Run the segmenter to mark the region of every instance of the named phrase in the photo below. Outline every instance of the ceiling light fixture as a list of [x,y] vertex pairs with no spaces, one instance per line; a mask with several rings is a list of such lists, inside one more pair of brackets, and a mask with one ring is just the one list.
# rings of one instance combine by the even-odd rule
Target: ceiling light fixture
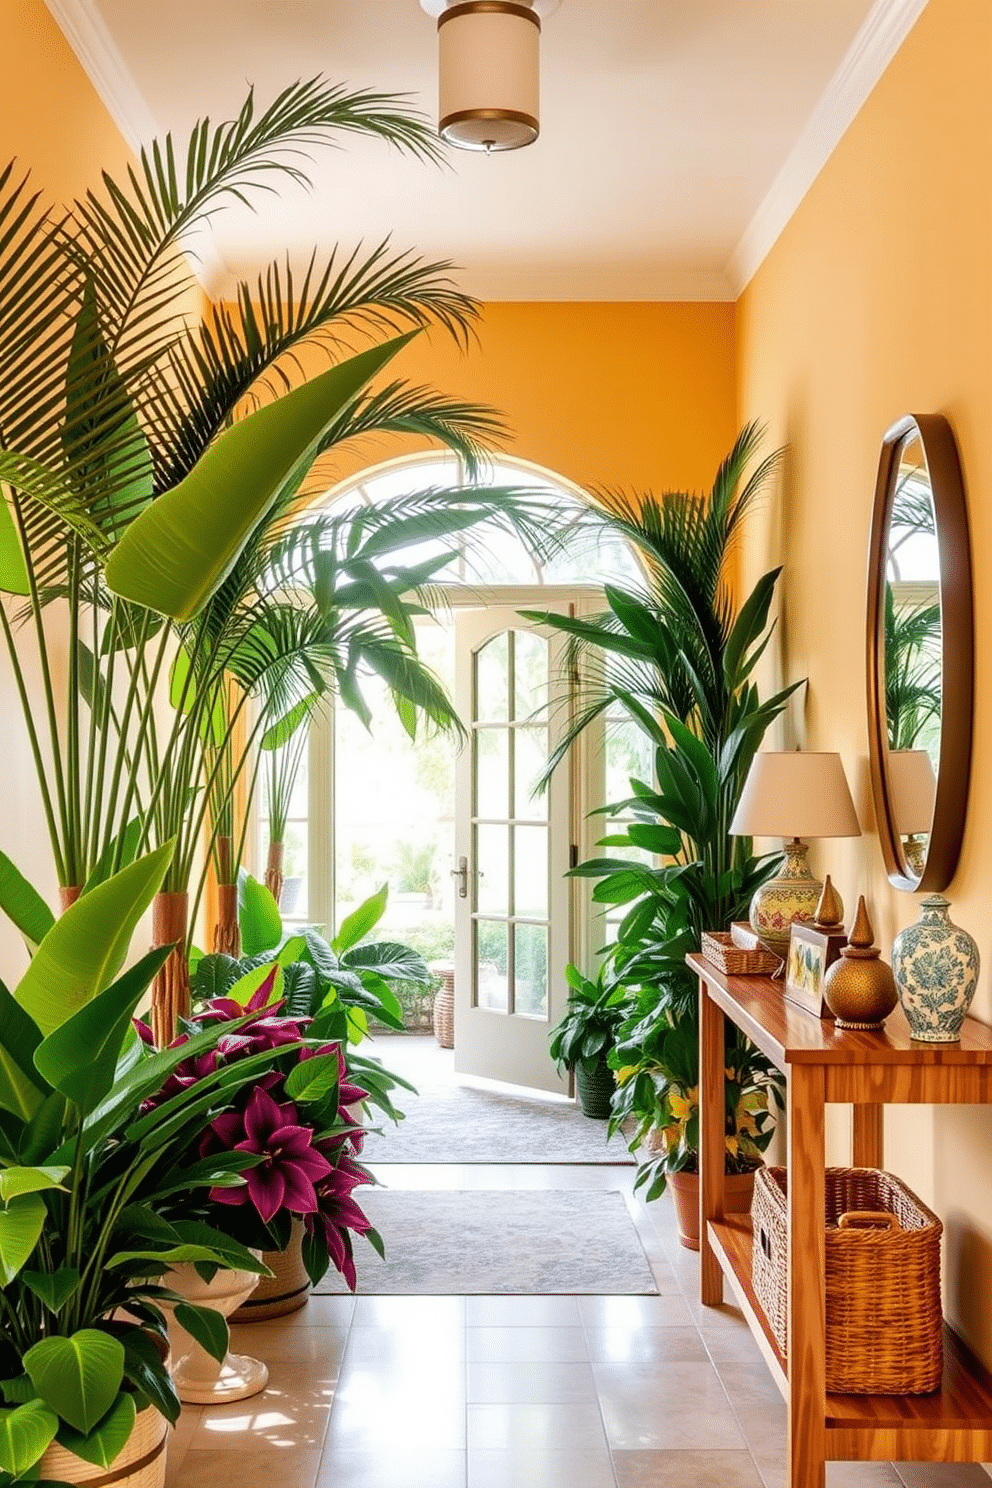
[[439,135],[450,145],[488,153],[516,149],[532,143],[539,134],[539,44],[542,19],[556,9],[561,0],[419,0],[424,11],[438,18]]

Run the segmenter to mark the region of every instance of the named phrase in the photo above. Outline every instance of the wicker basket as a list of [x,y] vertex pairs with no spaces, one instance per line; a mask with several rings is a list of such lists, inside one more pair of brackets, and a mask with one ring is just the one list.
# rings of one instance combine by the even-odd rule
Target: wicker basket
[[165,1482],[168,1423],[152,1406],[138,1412],[130,1437],[108,1469],[84,1460],[56,1443],[49,1446],[38,1464],[39,1477],[44,1480],[83,1485],[88,1483],[124,1488],[162,1488]]
[[[942,1374],[942,1320],[940,1274],[941,1222],[896,1177],[876,1169],[832,1168],[826,1170],[826,1388],[830,1392],[889,1395],[930,1393],[940,1386]],[[753,1228],[752,1275],[755,1292],[784,1355],[787,1345],[787,1169],[773,1166],[757,1173],[752,1208]]]
[[310,1296],[311,1282],[303,1262],[302,1250],[303,1224],[298,1220],[293,1223],[293,1234],[290,1243],[283,1252],[264,1252],[262,1258],[273,1274],[271,1278],[262,1278],[253,1292],[229,1318],[231,1323],[246,1323],[263,1321],[291,1314],[304,1306]]
[[433,963],[430,968],[441,980],[441,986],[435,996],[433,1006],[433,1029],[439,1046],[445,1049],[454,1049],[454,968],[448,963]]
[[766,949],[745,950],[737,946],[728,932],[702,932],[701,941],[701,951],[703,956],[727,975],[751,975],[772,976],[781,968],[781,958]]

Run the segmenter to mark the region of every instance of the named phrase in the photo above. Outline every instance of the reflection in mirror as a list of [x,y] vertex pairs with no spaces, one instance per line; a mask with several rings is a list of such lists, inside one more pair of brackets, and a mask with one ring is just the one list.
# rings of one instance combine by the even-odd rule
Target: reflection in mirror
[[922,877],[932,825],[940,750],[941,712],[941,617],[939,584],[940,570],[932,487],[923,444],[917,428],[907,434],[898,451],[885,558],[884,660],[889,785],[894,827],[898,835],[904,873],[918,880]]
[[967,808],[971,753],[974,675],[974,635],[970,544],[964,491],[954,433],[943,415],[921,414],[904,416],[885,433],[880,454],[870,540],[866,642],[868,726],[872,789],[880,843],[890,881],[900,889],[939,891],[949,886],[958,862]]

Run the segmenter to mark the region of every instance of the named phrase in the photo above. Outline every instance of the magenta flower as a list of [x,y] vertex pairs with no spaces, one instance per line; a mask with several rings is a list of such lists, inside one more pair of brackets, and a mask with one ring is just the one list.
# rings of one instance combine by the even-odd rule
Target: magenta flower
[[319,1226],[324,1238],[329,1257],[352,1291],[356,1290],[357,1278],[348,1230],[362,1235],[372,1229],[371,1222],[351,1196],[354,1187],[374,1180],[346,1156],[342,1155],[329,1175],[317,1183],[317,1211],[303,1216],[307,1234],[313,1234]]
[[253,1204],[263,1222],[268,1223],[283,1208],[296,1215],[314,1214],[319,1206],[316,1186],[333,1172],[331,1162],[312,1147],[313,1129],[298,1124],[296,1107],[290,1102],[280,1106],[265,1089],[256,1085],[244,1112],[229,1112],[215,1118],[201,1147],[203,1156],[214,1146],[210,1133],[224,1150],[263,1154],[262,1163],[244,1172],[245,1184],[236,1188],[219,1187],[210,1189],[210,1200],[230,1205]]

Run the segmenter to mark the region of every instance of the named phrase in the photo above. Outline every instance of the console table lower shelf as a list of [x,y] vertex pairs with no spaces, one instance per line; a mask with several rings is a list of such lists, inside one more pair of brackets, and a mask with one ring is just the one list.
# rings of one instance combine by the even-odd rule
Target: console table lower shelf
[[[895,1461],[938,1460],[949,1462],[992,1461],[992,1378],[948,1325],[944,1326],[944,1375],[940,1391],[924,1396],[876,1396],[828,1393],[826,1397],[826,1459]],[[789,1397],[788,1368],[753,1289],[751,1277],[752,1227],[750,1214],[730,1214],[707,1225],[711,1247],[785,1400]]]

